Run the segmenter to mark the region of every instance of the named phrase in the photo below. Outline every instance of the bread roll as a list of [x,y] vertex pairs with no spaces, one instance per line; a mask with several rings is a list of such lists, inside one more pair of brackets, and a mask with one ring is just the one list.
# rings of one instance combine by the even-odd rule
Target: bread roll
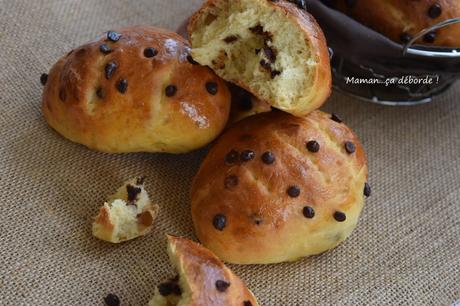
[[321,253],[335,247],[348,237],[357,224],[364,202],[364,193],[370,195],[369,186],[366,182],[368,174],[366,157],[359,141],[352,131],[335,116],[316,111],[301,119],[279,111],[273,111],[248,118],[238,123],[220,137],[203,162],[194,180],[192,188],[192,217],[197,236],[202,243],[224,261],[239,264],[266,264],[297,260],[302,257]]
[[92,231],[94,236],[99,239],[114,243],[118,243],[136,238],[145,235],[151,231],[153,223],[157,216],[159,211],[159,206],[151,202],[148,194],[144,187],[144,178],[140,177],[126,182],[123,186],[119,188],[115,194],[109,197],[108,201],[101,208],[93,224]]
[[192,57],[199,63],[210,67],[221,77],[246,89],[262,100],[275,107],[298,116],[304,115],[321,106],[330,95],[331,85],[331,74],[328,51],[323,33],[312,16],[295,5],[286,1],[248,0],[208,0],[191,19],[188,28],[192,44]]
[[138,26],[109,32],[96,41],[83,45],[58,61],[51,70],[45,85],[43,96],[43,113],[50,126],[67,138],[96,150],[113,153],[130,152],[158,152],[181,153],[202,147],[218,136],[228,120],[231,96],[225,82],[218,77],[208,68],[193,64],[189,54],[190,48],[186,40],[174,33],[159,28]]
[[[398,43],[407,43],[418,33],[431,26],[447,19],[460,17],[460,1],[456,0],[346,0],[342,0],[330,1],[336,7],[360,22],[374,29]],[[445,27],[434,32],[430,32],[417,42],[420,44],[452,47],[460,47],[460,24]]]
[[175,277],[157,287],[154,296],[148,306],[173,306],[177,305],[186,306],[258,306],[256,299],[252,293],[247,288],[244,283],[213,254],[208,250],[199,244],[183,238],[168,236],[168,253],[172,264],[179,274]]

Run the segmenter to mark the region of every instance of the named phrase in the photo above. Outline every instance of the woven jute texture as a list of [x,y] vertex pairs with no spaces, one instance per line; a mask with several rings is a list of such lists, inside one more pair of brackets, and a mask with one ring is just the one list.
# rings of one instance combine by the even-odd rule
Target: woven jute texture
[[[194,238],[189,209],[189,190],[192,178],[205,154],[205,149],[187,155],[147,154],[110,155],[94,152],[66,140],[49,128],[41,116],[40,103],[42,87],[39,81],[40,74],[47,71],[62,54],[112,28],[137,24],[149,24],[174,29],[200,4],[201,0],[0,0],[0,188],[1,192],[0,217],[0,305],[102,305],[104,296],[109,293],[116,293],[125,305],[145,305],[158,283],[174,273],[167,260],[165,233]],[[263,305],[451,305],[460,298],[460,86],[455,86],[431,104],[414,107],[390,108],[365,103],[334,93],[324,110],[339,113],[363,140],[370,164],[370,182],[373,187],[373,195],[367,202],[358,227],[349,240],[337,248],[324,254],[293,263],[263,266],[231,266],[247,283]],[[113,192],[125,180],[138,175],[148,176],[147,189],[162,209],[152,234],[121,245],[111,245],[91,237],[91,220],[107,195]]]

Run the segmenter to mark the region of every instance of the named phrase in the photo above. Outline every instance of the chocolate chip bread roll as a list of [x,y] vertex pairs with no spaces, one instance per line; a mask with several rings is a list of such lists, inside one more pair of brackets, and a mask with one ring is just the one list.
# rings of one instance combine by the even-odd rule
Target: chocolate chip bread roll
[[246,285],[211,252],[199,244],[186,239],[172,236],[168,236],[168,253],[172,264],[179,274],[175,277],[159,285],[156,290],[154,296],[148,306],[172,306],[176,305],[189,306],[258,306],[256,299]]
[[258,98],[277,108],[298,116],[305,115],[321,106],[330,95],[331,87],[331,74],[328,51],[323,33],[312,16],[296,5],[283,0],[276,1],[260,0],[208,0],[196,14],[192,17],[188,27],[192,45],[192,57],[199,63],[210,67],[222,78],[248,90]]
[[239,264],[266,264],[297,260],[302,257],[321,253],[335,247],[348,237],[357,224],[364,202],[364,197],[371,194],[367,180],[368,172],[365,154],[357,137],[337,116],[316,111],[303,118],[297,117],[278,111],[274,111],[245,119],[226,132],[215,144],[202,164],[194,180],[192,190],[192,217],[197,236],[202,243],[224,261]]
[[[372,28],[388,37],[398,43],[406,43],[410,41],[414,35],[431,26],[447,19],[460,17],[460,1],[456,0],[351,0],[327,0],[330,5],[337,8],[362,23]],[[460,24],[455,24],[427,34],[417,42],[420,44],[453,47],[460,47]]]
[[162,29],[147,26],[126,28],[115,31],[110,31],[96,41],[83,45],[58,61],[51,70],[50,74],[42,76],[42,82],[46,83],[43,95],[43,113],[49,125],[65,137],[96,150],[113,153],[130,152],[160,152],[181,153],[202,147],[218,136],[228,120],[231,96],[225,82],[218,77],[208,68],[197,65],[191,58],[189,53],[190,49],[188,42],[177,34]]

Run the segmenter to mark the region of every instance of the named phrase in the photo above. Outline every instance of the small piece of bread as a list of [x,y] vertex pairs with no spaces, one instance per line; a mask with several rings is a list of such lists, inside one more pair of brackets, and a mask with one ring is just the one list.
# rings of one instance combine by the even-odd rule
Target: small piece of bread
[[199,63],[210,67],[221,77],[246,89],[262,100],[277,108],[298,116],[305,115],[321,106],[329,96],[331,91],[331,72],[328,51],[323,33],[313,17],[296,5],[283,0],[276,1],[258,0],[208,0],[196,14],[191,18],[188,29],[192,45],[192,57]]
[[156,152],[183,153],[205,146],[217,137],[225,126],[229,116],[231,97],[225,81],[214,74],[211,69],[198,65],[191,59],[189,43],[177,34],[163,29],[146,26],[139,26],[110,31],[100,39],[79,47],[58,61],[51,70],[44,89],[42,111],[49,125],[65,137],[92,149],[112,153],[137,152]]
[[[331,6],[336,7],[341,11],[367,26],[381,33],[396,42],[404,44],[409,42],[419,32],[447,19],[455,18],[460,16],[460,0],[418,0],[414,1],[400,0],[337,0],[331,2]],[[452,47],[460,47],[460,24],[453,24],[427,34],[417,42],[419,44]]]
[[241,279],[237,276],[229,269],[211,252],[199,244],[186,239],[172,236],[168,236],[168,253],[172,264],[179,274],[175,277],[166,282],[161,284],[156,288],[154,298],[149,302],[149,306],[258,306],[257,300]]
[[350,129],[336,116],[316,111],[303,118],[294,116],[278,111],[248,117],[233,126],[216,142],[203,162],[193,182],[191,211],[196,234],[200,242],[225,262],[240,264],[265,264],[296,260],[302,257],[321,253],[338,245],[348,237],[357,224],[364,202],[364,196],[370,194],[369,186],[366,182],[368,174],[366,157],[358,139]]
[[114,243],[118,243],[136,238],[145,235],[150,232],[154,221],[159,211],[159,206],[152,203],[144,186],[144,178],[140,177],[126,182],[115,194],[109,197],[108,202],[104,203],[95,219],[92,228],[93,235],[99,239]]

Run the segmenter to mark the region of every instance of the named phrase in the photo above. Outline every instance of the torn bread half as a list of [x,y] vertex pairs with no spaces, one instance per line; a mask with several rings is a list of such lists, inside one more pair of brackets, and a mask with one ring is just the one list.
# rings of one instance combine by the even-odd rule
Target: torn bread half
[[149,303],[150,306],[258,306],[257,300],[239,277],[238,277],[229,269],[210,251],[199,244],[186,239],[168,235],[168,253],[172,264],[178,273],[177,276],[158,286],[155,291],[155,295]]
[[144,177],[139,177],[126,182],[114,195],[110,196],[108,200],[100,210],[94,221],[92,228],[93,235],[99,239],[114,243],[118,243],[136,238],[147,234],[151,229],[159,210],[159,206],[152,203],[147,192],[144,187]]
[[303,116],[320,107],[331,94],[331,73],[328,50],[323,32],[310,14],[296,5],[283,0],[274,1],[264,0],[207,0],[198,12],[193,15],[188,26],[189,35],[191,39],[193,59],[202,65],[209,66],[222,78],[246,89],[262,100],[277,108],[298,116]]

